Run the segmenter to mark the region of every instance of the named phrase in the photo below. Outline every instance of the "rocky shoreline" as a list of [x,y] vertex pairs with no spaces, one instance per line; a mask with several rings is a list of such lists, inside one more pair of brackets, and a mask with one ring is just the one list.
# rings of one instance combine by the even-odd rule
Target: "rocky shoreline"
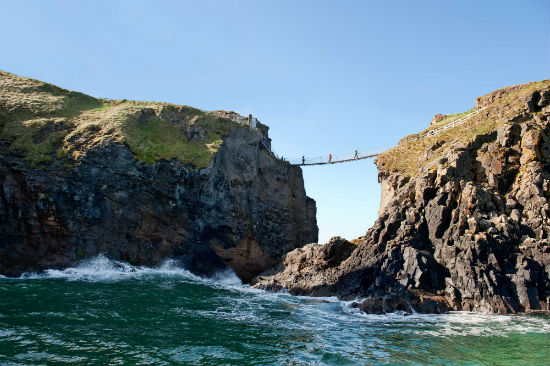
[[196,274],[210,274],[229,267],[244,281],[269,291],[287,290],[293,295],[334,296],[347,300],[362,299],[352,305],[371,314],[397,311],[435,313],[457,310],[504,313],[549,311],[550,303],[550,81],[536,82],[501,89],[476,99],[476,112],[436,116],[426,131],[402,139],[398,146],[378,156],[376,161],[382,190],[379,218],[364,236],[351,242],[337,236],[324,245],[317,244],[316,202],[306,195],[301,169],[270,155],[268,127],[254,120],[254,126],[232,111],[205,112],[191,107],[149,102],[119,101],[99,99],[0,71],[0,274],[8,276],[51,268],[64,268],[101,253],[134,265],[156,265],[168,258],[176,259]]

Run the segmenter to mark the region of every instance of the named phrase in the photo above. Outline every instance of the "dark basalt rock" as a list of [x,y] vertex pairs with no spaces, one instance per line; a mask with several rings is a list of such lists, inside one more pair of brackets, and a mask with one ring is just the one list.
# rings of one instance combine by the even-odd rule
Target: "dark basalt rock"
[[404,294],[388,293],[380,296],[372,296],[360,302],[354,302],[350,305],[354,308],[358,308],[364,312],[371,314],[380,314],[392,313],[401,311],[406,315],[416,312],[438,314],[449,312],[450,310],[445,300],[442,296],[423,296],[413,293]]
[[230,266],[244,282],[274,265],[282,255],[307,243],[317,241],[316,202],[305,195],[301,169],[274,158],[262,147],[260,141],[267,138],[267,126],[260,125],[260,130],[237,128],[228,135],[208,169],[197,170],[190,166],[183,166],[176,160],[147,164],[137,161],[125,145],[107,141],[92,149],[73,167],[67,167],[61,162],[54,162],[49,170],[35,168],[24,162],[16,152],[8,151],[8,144],[3,144],[0,159],[0,275],[17,276],[23,272],[71,266],[81,259],[103,253],[109,257],[143,265],[157,265],[166,258],[177,258],[194,273],[207,274]]
[[[381,313],[399,310],[437,313],[452,310],[485,311],[503,313],[547,311],[550,305],[550,96],[550,90],[547,81],[523,102],[512,105],[502,103],[483,111],[485,120],[500,122],[496,129],[481,132],[468,143],[453,139],[436,147],[438,158],[430,148],[416,176],[406,177],[401,173],[388,171],[379,166],[379,178],[382,184],[382,196],[378,219],[348,258],[336,266],[321,267],[324,255],[320,245],[309,245],[287,254],[280,272],[264,274],[256,282],[255,286],[272,290],[286,288],[292,293],[317,296],[336,295],[344,299],[365,298],[355,305],[368,313]],[[507,93],[490,93],[492,100]],[[521,88],[508,88],[513,91]]]

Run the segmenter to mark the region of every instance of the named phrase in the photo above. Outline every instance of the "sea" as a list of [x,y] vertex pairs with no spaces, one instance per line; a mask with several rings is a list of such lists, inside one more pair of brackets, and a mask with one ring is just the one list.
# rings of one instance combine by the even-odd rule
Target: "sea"
[[442,315],[404,314],[368,315],[335,298],[294,297],[286,293],[271,293],[244,286],[232,272],[221,273],[211,278],[197,277],[171,260],[156,268],[140,267],[98,256],[72,268],[25,274],[19,278],[0,277],[0,366],[26,365],[356,365],[550,365],[550,317],[546,315],[503,315],[457,312]]

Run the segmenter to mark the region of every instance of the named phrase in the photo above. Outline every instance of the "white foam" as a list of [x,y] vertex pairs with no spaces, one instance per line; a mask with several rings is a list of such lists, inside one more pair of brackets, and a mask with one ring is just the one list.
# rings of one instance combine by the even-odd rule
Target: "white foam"
[[479,313],[460,311],[443,314],[424,314],[416,313],[405,316],[404,312],[397,312],[378,315],[365,313],[357,308],[351,308],[351,302],[342,302],[342,311],[359,320],[356,321],[372,325],[399,325],[408,328],[408,332],[419,335],[442,336],[463,336],[467,335],[482,336],[506,336],[510,334],[543,333],[550,333],[550,323],[548,317],[527,315],[501,315],[486,313]]
[[460,312],[452,312],[445,314],[424,314],[418,313],[408,314],[402,311],[378,315],[365,313],[357,308],[350,305],[361,300],[343,301],[333,297],[292,296],[287,293],[270,293],[264,292],[264,299],[272,303],[281,302],[291,304],[299,304],[297,310],[303,317],[303,322],[310,316],[312,320],[317,317],[324,320],[324,325],[330,326],[330,321],[345,323],[355,326],[362,325],[369,327],[387,327],[388,329],[397,327],[405,333],[420,335],[427,335],[440,337],[473,335],[482,336],[507,336],[511,334],[542,333],[550,333],[550,322],[548,317],[527,315],[501,315],[488,313]]
[[161,266],[153,268],[142,266],[133,266],[125,262],[108,259],[106,256],[101,254],[96,257],[81,262],[76,267],[72,267],[62,270],[50,269],[46,270],[42,273],[25,273],[19,278],[24,279],[34,279],[57,278],[75,281],[114,281],[126,279],[134,279],[157,275],[185,278],[191,280],[199,280],[200,278],[178,265],[176,261],[172,260],[165,261]]
[[242,286],[242,282],[236,274],[230,269],[225,270],[217,273],[210,277],[204,279],[218,284],[224,286],[232,287],[237,286],[239,287]]
[[[357,308],[351,308],[352,301],[341,301],[334,297],[291,296],[285,291],[273,293],[243,285],[233,271],[226,270],[209,277],[199,277],[186,270],[176,260],[168,260],[158,267],[134,266],[122,261],[111,260],[102,254],[94,258],[83,261],[77,266],[61,270],[47,270],[43,273],[26,273],[19,279],[36,279],[57,278],[72,281],[106,282],[130,279],[143,279],[158,276],[177,280],[203,284],[210,287],[240,293],[238,297],[221,294],[231,300],[233,311],[226,308],[224,314],[212,313],[211,316],[228,316],[250,321],[255,317],[260,321],[265,320],[262,313],[264,309],[287,308],[301,317],[300,326],[317,327],[330,327],[346,324],[356,326],[361,324],[371,327],[399,327],[406,333],[443,337],[460,335],[505,336],[515,333],[550,333],[550,323],[547,317],[520,315],[499,315],[479,313],[459,312],[438,315],[412,314],[407,316],[402,312],[378,315],[364,313]],[[234,309],[245,309],[245,318]],[[323,319],[323,323],[318,323],[316,319]]]
[[[129,279],[137,279],[155,276],[173,277],[200,283],[214,287],[253,293],[264,292],[261,290],[255,289],[243,284],[236,274],[230,269],[226,269],[211,276],[203,277],[194,274],[182,267],[178,261],[171,259],[166,260],[159,267],[135,266],[123,261],[108,259],[105,255],[101,254],[97,256],[80,262],[77,266],[64,269],[63,270],[51,269],[46,270],[40,273],[32,272],[22,274],[18,279],[64,279],[72,281],[115,281]],[[8,276],[3,278],[10,279]]]

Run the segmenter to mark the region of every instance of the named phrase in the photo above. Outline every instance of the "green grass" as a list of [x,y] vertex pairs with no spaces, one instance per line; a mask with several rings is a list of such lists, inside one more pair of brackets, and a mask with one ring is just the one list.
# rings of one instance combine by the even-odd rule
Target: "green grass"
[[[65,165],[76,162],[91,148],[107,140],[126,144],[138,159],[146,163],[153,163],[161,159],[177,159],[183,164],[189,164],[200,169],[208,166],[211,160],[221,145],[222,139],[232,129],[241,125],[212,113],[187,106],[179,106],[165,103],[99,99],[77,92],[70,91],[36,80],[21,77],[0,71],[0,138],[10,141],[10,149],[23,153],[25,159],[35,166],[45,166],[51,163],[55,157],[66,160]],[[201,139],[189,139],[184,131],[191,128],[202,130]]]
[[212,118],[206,114],[198,118],[193,124],[202,127],[206,132],[206,139],[202,141],[191,141],[187,137],[174,123],[161,119],[152,119],[142,126],[135,126],[139,122],[129,123],[124,127],[123,132],[125,137],[124,141],[130,148],[135,155],[137,159],[147,163],[153,163],[160,159],[170,160],[171,158],[175,158],[186,164],[188,163],[200,169],[207,167],[220,146],[222,142],[222,137],[228,134],[231,127],[229,123],[219,118]]
[[66,128],[71,125],[67,121],[60,119],[50,119],[38,118],[40,119],[22,121],[12,120],[5,124],[1,132],[0,137],[11,140],[10,150],[17,150],[25,153],[25,159],[35,165],[43,165],[51,162],[54,159],[52,155],[62,142],[67,133]]
[[475,107],[465,112],[458,113],[449,115],[447,115],[440,121],[430,126],[427,130],[428,131],[444,126],[457,120],[475,111]]
[[398,172],[410,176],[415,176],[425,167],[442,158],[460,146],[465,146],[479,135],[484,135],[496,130],[502,124],[507,123],[526,109],[525,99],[535,91],[550,87],[550,82],[546,80],[527,85],[494,102],[488,108],[472,117],[460,125],[432,136],[423,138],[418,140],[414,138],[431,130],[449,123],[473,111],[472,110],[448,116],[437,124],[429,127],[420,133],[408,136],[402,139],[397,146],[377,156],[377,165],[382,171],[391,172]]

